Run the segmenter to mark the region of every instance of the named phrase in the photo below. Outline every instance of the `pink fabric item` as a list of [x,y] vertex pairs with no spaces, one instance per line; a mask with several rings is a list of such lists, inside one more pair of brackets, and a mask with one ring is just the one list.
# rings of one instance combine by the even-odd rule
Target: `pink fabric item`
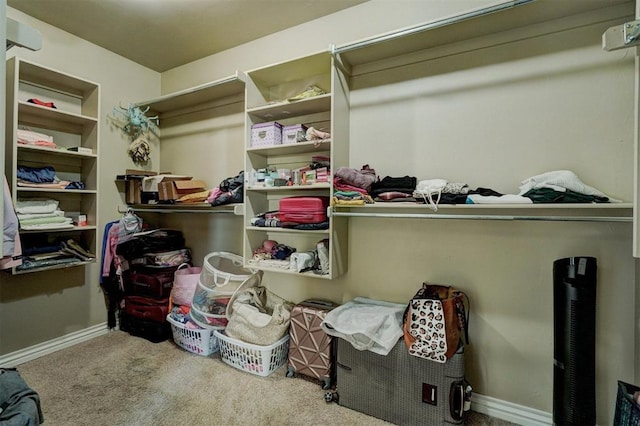
[[218,187],[216,187],[212,189],[210,194],[206,201],[209,203],[213,203],[219,195],[220,195],[224,192]]
[[339,177],[335,176],[333,184],[335,189],[342,191],[355,191],[366,195],[369,192],[364,189],[347,184],[344,180]]
[[353,168],[343,167],[338,168],[335,172],[334,175],[342,179],[346,184],[364,189],[367,193],[371,190],[371,186],[376,180],[376,172],[367,165],[364,165],[360,171]]

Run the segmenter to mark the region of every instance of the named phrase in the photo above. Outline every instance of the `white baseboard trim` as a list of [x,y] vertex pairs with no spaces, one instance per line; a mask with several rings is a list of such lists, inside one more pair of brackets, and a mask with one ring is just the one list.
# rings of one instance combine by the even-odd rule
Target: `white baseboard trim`
[[476,412],[500,419],[508,421],[525,426],[548,426],[553,424],[553,418],[552,413],[548,413],[543,411],[497,399],[479,394],[474,393],[472,396],[472,402],[471,409]]
[[57,351],[77,344],[108,333],[109,330],[106,322],[72,333],[32,346],[0,356],[0,367],[10,368],[18,365]]

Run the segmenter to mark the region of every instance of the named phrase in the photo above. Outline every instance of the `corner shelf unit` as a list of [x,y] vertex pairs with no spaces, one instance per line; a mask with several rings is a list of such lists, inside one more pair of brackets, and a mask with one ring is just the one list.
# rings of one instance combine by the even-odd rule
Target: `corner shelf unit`
[[[13,202],[40,199],[52,199],[57,201],[67,217],[79,214],[86,215],[87,225],[61,229],[19,230],[23,251],[37,244],[72,239],[94,255],[97,251],[98,167],[100,114],[100,85],[68,74],[14,57],[7,60],[6,107],[6,140],[5,171]],[[59,179],[84,182],[85,189],[53,189],[18,185],[17,166],[37,167],[52,166]],[[17,131],[21,127],[53,137],[56,148],[21,144],[17,142]],[[93,261],[79,260],[68,263],[29,268],[19,267],[12,269],[12,273],[17,274],[84,265]],[[29,102],[31,98],[54,103],[56,109]],[[82,147],[88,149],[88,153],[69,151],[70,147]]]
[[[158,131],[156,135],[162,144],[163,134],[163,123],[169,122],[169,125],[184,116],[189,122],[207,120],[197,114],[200,112],[215,108],[230,106],[239,111],[244,105],[245,82],[243,74],[237,72],[232,75],[224,78],[141,102],[134,104],[142,108],[149,107],[148,116],[158,116],[160,122]],[[216,214],[227,214],[242,215],[245,207],[241,204],[224,205],[213,207],[208,203],[186,204],[132,204],[118,209],[121,214],[130,209],[142,213],[162,213],[166,214],[181,213]],[[177,173],[183,173],[183,170],[173,171]],[[123,181],[116,180],[116,184]],[[123,187],[120,192],[125,192]]]
[[[308,231],[285,228],[251,226],[251,220],[259,214],[279,209],[279,199],[292,196],[333,196],[332,183],[322,183],[276,187],[267,187],[253,183],[249,177],[253,171],[264,168],[285,169],[293,170],[310,164],[313,156],[320,155],[330,158],[331,172],[339,167],[348,166],[348,94],[345,83],[345,77],[336,65],[330,52],[326,51],[247,72],[245,124],[245,174],[247,183],[245,187],[245,218],[243,252],[245,265],[267,271],[326,279],[336,278],[346,272],[348,235],[345,220],[341,218],[329,219],[329,229]],[[314,250],[318,241],[329,238],[329,249],[330,265],[328,274],[321,275],[310,272],[300,273],[285,268],[271,267],[266,263],[255,262],[252,258],[254,250],[262,246],[263,241],[272,240],[296,248],[297,253]],[[251,146],[251,129],[254,124],[276,121],[284,126],[301,124],[331,133],[331,140],[255,147]],[[286,100],[307,89],[311,84],[320,87],[325,94],[294,101]]]

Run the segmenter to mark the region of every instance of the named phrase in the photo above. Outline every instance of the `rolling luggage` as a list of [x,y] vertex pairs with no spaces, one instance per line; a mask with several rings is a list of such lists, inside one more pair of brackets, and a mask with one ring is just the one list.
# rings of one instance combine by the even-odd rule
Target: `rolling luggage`
[[151,342],[156,343],[168,340],[172,335],[170,324],[166,321],[162,322],[152,321],[128,315],[124,309],[119,312],[119,320],[120,330],[128,333],[134,336],[143,338]]
[[169,297],[173,286],[177,266],[137,266],[123,275],[123,281],[125,294],[162,299]]
[[289,330],[290,337],[287,370],[287,377],[293,377],[298,374],[320,381],[323,389],[329,389],[335,380],[335,338],[325,333],[320,326],[327,313],[338,305],[328,301],[307,300],[299,304],[295,305],[291,312],[291,322]]
[[124,301],[124,312],[129,316],[159,323],[164,323],[169,311],[169,299],[157,299],[138,296],[125,296]]
[[279,200],[279,216],[281,223],[312,224],[321,223],[327,221],[327,208],[329,205],[329,197],[323,196],[312,197],[302,196],[297,196],[293,197],[286,197]]
[[464,378],[464,353],[462,348],[450,359],[443,363],[436,362],[410,355],[404,342],[401,338],[387,356],[379,355],[373,352],[356,350],[349,342],[337,338],[337,393],[334,397],[340,405],[396,424],[409,425],[423,425],[464,424],[464,413],[468,408],[471,390]]

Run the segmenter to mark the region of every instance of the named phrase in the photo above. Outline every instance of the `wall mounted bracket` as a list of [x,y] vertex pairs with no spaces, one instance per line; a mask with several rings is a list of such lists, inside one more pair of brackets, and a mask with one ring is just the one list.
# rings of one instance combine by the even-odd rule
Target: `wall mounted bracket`
[[611,51],[631,47],[640,46],[640,20],[635,20],[607,29],[602,37],[602,48],[607,51]]

